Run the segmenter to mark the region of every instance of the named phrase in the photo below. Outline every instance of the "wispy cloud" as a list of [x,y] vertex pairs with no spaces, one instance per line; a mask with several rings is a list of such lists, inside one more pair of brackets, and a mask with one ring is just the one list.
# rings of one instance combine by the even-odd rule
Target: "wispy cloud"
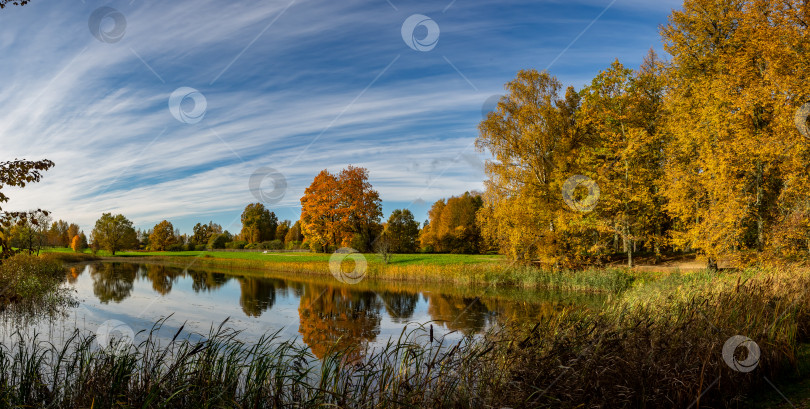
[[[187,232],[194,221],[212,218],[225,225],[239,215],[242,206],[254,200],[247,186],[250,175],[259,167],[270,166],[284,173],[289,185],[283,200],[273,208],[284,218],[298,217],[298,199],[320,169],[338,170],[349,164],[369,167],[373,185],[380,191],[387,211],[418,201],[412,207],[420,219],[432,200],[483,187],[482,155],[472,148],[483,103],[523,68],[544,68],[605,6],[607,1],[494,3],[468,0],[451,5],[428,2],[395,2],[395,9],[384,1],[358,3],[305,0],[262,2],[197,1],[113,3],[128,21],[122,41],[104,44],[91,35],[86,21],[101,2],[71,3],[41,0],[20,8],[8,8],[0,12],[0,73],[0,150],[2,158],[48,158],[58,163],[38,185],[8,192],[12,199],[7,208],[43,207],[88,229],[102,211],[122,212],[144,228],[167,217]],[[556,62],[554,72],[565,82],[579,87],[615,58],[636,64],[650,46],[657,46],[657,27],[676,4],[621,0]],[[401,22],[415,12],[433,17],[441,28],[439,44],[429,52],[412,51],[401,39]],[[192,87],[204,94],[208,106],[203,120],[195,124],[182,124],[169,114],[168,97],[176,88]]]

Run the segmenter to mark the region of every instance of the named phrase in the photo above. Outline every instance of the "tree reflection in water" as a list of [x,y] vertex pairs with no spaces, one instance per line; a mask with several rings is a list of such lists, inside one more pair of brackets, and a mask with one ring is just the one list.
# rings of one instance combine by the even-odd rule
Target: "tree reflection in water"
[[[258,318],[267,313],[275,306],[279,298],[291,297],[298,305],[299,330],[303,340],[318,358],[324,358],[331,347],[342,349],[355,348],[349,359],[358,359],[367,345],[375,341],[381,332],[382,314],[387,314],[393,323],[401,326],[413,320],[418,306],[427,304],[427,317],[419,315],[417,319],[422,323],[431,319],[437,325],[451,331],[458,331],[466,335],[475,335],[495,324],[510,320],[531,321],[557,313],[562,309],[579,303],[585,306],[585,300],[573,300],[571,295],[523,294],[520,300],[504,295],[474,297],[476,293],[468,288],[441,288],[442,292],[425,291],[422,286],[389,285],[385,283],[368,284],[364,286],[335,286],[319,280],[254,277],[206,271],[185,270],[181,268],[156,264],[98,263],[87,266],[85,270],[70,268],[66,273],[68,282],[77,283],[83,271],[88,271],[93,281],[93,292],[101,303],[120,302],[133,295],[135,280],[148,281],[155,292],[165,296],[181,281],[184,288],[190,286],[195,293],[222,291],[217,297],[234,297],[230,289],[224,292],[224,287],[234,279],[239,283],[239,306],[246,317]],[[226,303],[236,303],[232,298],[227,298]]]
[[384,291],[379,294],[384,303],[386,310],[394,323],[404,323],[411,319],[413,315],[419,299],[419,294],[403,291]]
[[440,325],[452,331],[459,331],[467,335],[472,335],[484,330],[494,317],[494,313],[490,311],[484,303],[478,297],[463,297],[441,294],[431,294],[428,298],[429,303],[428,308],[428,315]]
[[173,286],[178,277],[185,276],[184,271],[177,268],[154,264],[146,264],[146,276],[151,283],[154,290],[162,295],[166,295],[170,293]]
[[223,286],[234,277],[222,273],[218,273],[197,271],[187,271],[187,275],[192,278],[192,288],[195,293],[204,292],[211,292],[216,290]]
[[93,290],[94,294],[102,304],[107,304],[111,301],[119,303],[130,296],[133,290],[134,282],[138,274],[139,267],[137,265],[128,263],[102,263],[98,264],[93,264],[88,266],[90,274],[93,280]]
[[280,280],[264,279],[260,279],[243,277],[239,280],[241,289],[240,304],[244,313],[248,316],[255,317],[259,317],[263,312],[271,309],[275,303],[276,299],[277,285],[284,286],[284,281]]
[[303,340],[310,348],[314,355],[320,358],[325,357],[331,346],[341,350],[353,346],[353,351],[347,356],[347,360],[358,360],[369,342],[373,342],[380,331],[382,304],[374,291],[358,291],[343,287],[335,287],[312,284],[306,284],[299,304],[299,329]]

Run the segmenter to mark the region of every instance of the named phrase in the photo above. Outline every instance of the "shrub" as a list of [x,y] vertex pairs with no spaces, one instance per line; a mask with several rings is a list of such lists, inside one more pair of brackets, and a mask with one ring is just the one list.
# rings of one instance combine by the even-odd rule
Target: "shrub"
[[61,262],[53,258],[41,258],[36,256],[24,254],[19,254],[4,261],[0,268],[0,282],[4,288],[0,295],[0,306],[6,304],[26,301],[36,301],[44,297],[49,293],[55,291],[66,276]]
[[230,249],[243,249],[248,245],[247,241],[241,240],[237,240],[227,243],[226,242],[225,248]]
[[284,248],[283,243],[281,240],[272,240],[272,241],[261,243],[265,246],[263,248],[270,250],[280,250]]
[[291,241],[287,243],[286,244],[286,249],[290,250],[297,249],[301,249],[302,247],[302,242],[300,241]]
[[208,244],[208,248],[215,249],[222,249],[226,248],[226,245],[228,241],[228,236],[224,234],[217,234],[210,237]]
[[166,246],[166,251],[185,251],[185,246],[181,244],[176,243],[174,244],[173,244]]

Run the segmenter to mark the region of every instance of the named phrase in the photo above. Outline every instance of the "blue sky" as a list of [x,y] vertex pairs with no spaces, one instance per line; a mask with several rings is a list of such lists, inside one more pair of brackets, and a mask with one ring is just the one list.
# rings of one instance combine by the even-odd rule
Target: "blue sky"
[[[287,180],[283,198],[269,207],[282,219],[298,219],[301,195],[322,168],[335,172],[350,164],[369,168],[371,182],[383,199],[385,218],[396,208],[410,208],[421,222],[433,200],[483,188],[485,152],[477,152],[473,144],[486,99],[503,93],[503,87],[521,68],[547,69],[565,84],[580,88],[615,59],[635,68],[651,46],[663,55],[658,28],[680,1],[594,0],[503,2],[459,0],[444,2],[381,0],[347,2],[303,0],[225,2],[211,0],[148,2],[139,0],[114,2],[35,0],[29,5],[0,10],[0,160],[49,158],[56,163],[41,182],[22,189],[6,188],[11,200],[3,209],[46,208],[56,217],[75,222],[88,232],[102,212],[124,213],[140,228],[148,228],[166,218],[185,233],[197,222],[213,220],[233,232],[239,231],[239,215],[246,204],[257,201],[248,185],[251,175],[263,166],[275,169]],[[198,91],[205,99],[204,116],[199,120],[177,120],[169,108],[170,94],[184,86]],[[415,13],[428,17],[439,30],[436,43],[412,50],[402,32],[403,23]],[[192,112],[195,106],[187,97],[175,112]],[[430,33],[424,24],[413,30],[418,41]],[[268,177],[261,189],[275,191]],[[93,36],[90,21],[97,21],[99,29]]]

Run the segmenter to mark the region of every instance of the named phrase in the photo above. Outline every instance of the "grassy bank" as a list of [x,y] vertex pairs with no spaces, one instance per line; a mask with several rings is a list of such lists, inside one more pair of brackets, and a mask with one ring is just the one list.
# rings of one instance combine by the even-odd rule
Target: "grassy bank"
[[[802,345],[810,341],[810,277],[806,272],[775,270],[745,270],[738,274],[708,273],[684,277],[664,276],[646,284],[640,281],[599,312],[569,309],[530,325],[506,324],[477,339],[466,339],[456,345],[429,345],[424,333],[405,334],[382,350],[368,351],[360,362],[355,351],[336,351],[321,363],[296,343],[267,337],[254,344],[242,344],[237,333],[224,329],[216,329],[199,343],[176,339],[167,345],[150,337],[122,353],[96,347],[92,336],[76,335],[63,350],[28,338],[15,348],[0,348],[0,406],[95,407],[231,407],[248,408],[301,407],[687,407],[700,399],[699,407],[747,407],[751,397],[772,390],[767,381],[778,387],[807,367],[800,364]],[[737,372],[723,361],[723,344],[735,334],[750,337],[762,350],[756,368],[750,373]]]
[[[510,262],[500,256],[433,254],[411,254],[395,255],[391,263],[385,264],[374,254],[363,254],[368,265],[363,276],[364,280],[377,280],[474,286],[511,286],[527,288],[541,288],[578,291],[620,292],[629,287],[639,273],[633,273],[621,268],[555,271],[547,270],[523,264]],[[330,255],[313,253],[288,253],[214,252],[131,252],[117,253],[115,257],[103,257],[108,261],[148,261],[190,268],[227,269],[330,277],[334,276],[329,264]],[[348,258],[342,265],[342,271],[349,272],[354,268],[353,262]]]

